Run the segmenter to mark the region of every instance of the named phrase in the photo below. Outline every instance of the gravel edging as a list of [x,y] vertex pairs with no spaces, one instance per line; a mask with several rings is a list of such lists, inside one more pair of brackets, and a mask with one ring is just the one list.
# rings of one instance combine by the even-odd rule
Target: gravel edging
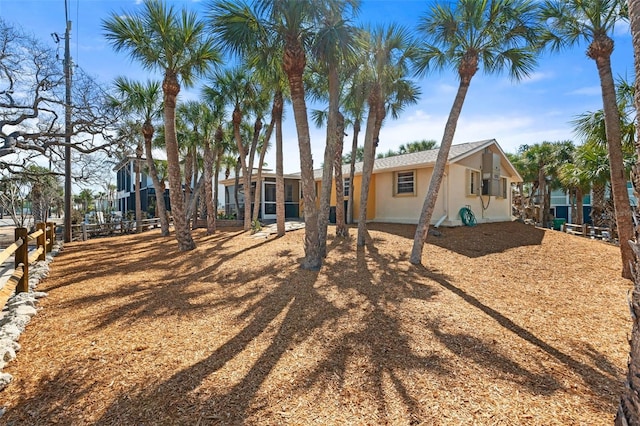
[[[0,392],[12,381],[13,376],[2,371],[6,364],[14,360],[21,347],[18,341],[22,333],[31,319],[38,311],[37,306],[39,298],[47,297],[47,293],[36,291],[37,284],[49,274],[49,265],[62,248],[62,242],[56,242],[53,247],[51,252],[47,254],[45,261],[38,261],[29,266],[29,291],[25,293],[13,293],[0,313]],[[0,416],[4,413],[3,407],[0,411]]]

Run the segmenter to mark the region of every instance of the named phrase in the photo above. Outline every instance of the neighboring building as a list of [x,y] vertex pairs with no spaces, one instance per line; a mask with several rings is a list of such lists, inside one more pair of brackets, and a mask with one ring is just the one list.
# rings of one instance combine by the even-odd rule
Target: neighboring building
[[[573,207],[568,193],[561,189],[551,191],[550,208],[550,213],[557,219],[563,219],[568,223],[573,223],[572,217],[574,206]],[[591,214],[593,194],[591,192],[583,197],[583,214],[584,222],[590,224],[592,223]],[[638,206],[637,200],[633,192],[633,188],[631,182],[627,182],[627,188],[631,207],[634,208]],[[609,186],[606,186],[605,199],[609,199],[611,195]]]
[[[259,205],[259,218],[265,221],[276,220],[276,175],[268,171],[263,171],[261,182],[261,199]],[[285,194],[285,219],[300,219],[302,215],[301,211],[300,192],[300,178],[298,174],[284,176]],[[238,202],[236,207],[236,201],[235,178],[226,179],[219,182],[225,187],[225,215],[243,220],[244,210],[244,188],[242,175],[240,177],[238,192]],[[255,193],[255,189],[257,184],[257,175],[253,175],[251,191],[252,197]],[[255,208],[254,204],[251,211]],[[239,206],[239,212],[236,210]]]
[[[495,139],[452,145],[431,223],[439,223],[445,226],[459,226],[463,224],[459,214],[461,207],[469,206],[475,214],[478,223],[512,221],[512,197],[511,184],[523,181]],[[438,152],[432,150],[376,159],[372,177],[367,209],[367,221],[417,224]],[[300,188],[300,173],[285,176],[286,218],[301,218],[304,213]],[[263,173],[259,216],[263,221],[276,219],[275,194],[275,173]],[[345,213],[349,191],[354,189],[354,221],[358,219],[363,162],[356,163],[356,169],[353,185],[349,185],[349,165],[343,165],[343,176],[345,180]],[[236,214],[234,178],[221,181],[225,188],[225,214],[230,215]],[[244,193],[241,179],[238,197],[240,212],[236,217],[242,217],[244,206]],[[316,194],[320,194],[322,173],[320,169],[314,171],[316,183]],[[330,220],[335,221],[335,188],[332,192]],[[255,175],[252,184],[252,192],[257,184]]]
[[[508,221],[512,221],[512,197],[511,184],[523,181],[494,138],[475,142],[453,145],[450,150],[444,176],[432,217],[432,224],[439,223],[445,226],[459,226],[463,224],[459,214],[461,207],[469,206],[474,213],[478,223]],[[439,149],[430,150],[383,158],[375,160],[367,208],[367,221],[380,222],[416,224],[419,219]],[[348,185],[349,165],[343,165],[343,175],[345,179],[345,201],[350,190],[354,189],[354,221],[358,220],[362,169],[363,163],[357,163],[353,185]],[[315,170],[316,192],[320,193],[322,170]],[[332,189],[332,205],[335,206],[335,189]]]
[[[125,218],[128,212],[135,213],[135,157],[128,157],[123,160],[113,168],[117,175],[117,183],[116,202],[118,209]],[[141,182],[140,187],[141,205],[142,211],[152,217],[156,217],[156,196],[151,177],[144,172],[145,160],[143,157],[140,166],[140,176]],[[164,197],[167,210],[170,210],[169,190],[165,188]]]

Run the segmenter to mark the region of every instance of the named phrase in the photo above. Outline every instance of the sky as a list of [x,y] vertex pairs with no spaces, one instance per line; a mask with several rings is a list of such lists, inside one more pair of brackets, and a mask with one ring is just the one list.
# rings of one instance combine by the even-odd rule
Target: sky
[[[571,121],[581,114],[603,108],[596,63],[585,55],[586,45],[579,45],[562,53],[543,53],[534,72],[522,82],[512,82],[507,75],[487,76],[479,72],[473,77],[457,127],[454,144],[494,138],[505,152],[515,153],[521,145],[550,141],[573,140],[577,145],[581,142],[573,133]],[[72,21],[71,54],[74,63],[106,85],[122,74],[133,79],[162,78],[159,74],[155,76],[131,61],[125,53],[116,53],[104,38],[100,22],[114,13],[134,12],[141,7],[141,0],[68,0],[68,18]],[[440,142],[458,84],[457,76],[452,70],[415,79],[423,92],[418,103],[407,108],[397,120],[387,118],[381,131],[378,152],[396,150],[401,144],[424,139],[433,139]],[[8,23],[18,26],[56,48],[51,33],[65,34],[65,0],[0,0],[0,17]],[[432,2],[428,0],[362,0],[360,14],[355,22],[374,25],[396,23],[413,30]],[[629,30],[627,24],[619,24],[614,35],[615,49],[611,59],[614,77],[633,79],[633,54]],[[299,172],[299,159],[293,113],[288,110],[284,127],[284,173]],[[322,164],[325,136],[324,130],[311,128],[311,140],[315,169]],[[168,2],[203,14],[208,1],[181,0]],[[179,100],[198,98],[198,87],[182,91]],[[267,168],[275,168],[275,153],[273,149],[266,156]],[[345,148],[351,145],[351,129],[346,129]]]

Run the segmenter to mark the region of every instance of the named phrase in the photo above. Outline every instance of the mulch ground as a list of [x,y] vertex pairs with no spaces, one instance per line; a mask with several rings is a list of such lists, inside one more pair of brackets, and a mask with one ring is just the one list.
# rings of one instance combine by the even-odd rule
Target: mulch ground
[[366,250],[356,250],[354,228],[350,240],[329,239],[327,261],[318,273],[299,269],[304,231],[290,232],[283,238],[254,239],[239,230],[222,231],[210,237],[195,230],[196,250],[180,254],[173,238],[163,238],[156,232],[68,244],[51,265],[51,274],[37,289],[50,293],[20,339],[22,350],[6,369],[15,379],[0,395],[0,404],[8,407],[0,424],[194,425],[203,424],[291,425],[595,425],[612,423],[626,368],[630,322],[626,299],[631,283],[620,278],[619,248],[605,243],[515,223],[442,229],[442,237],[430,237],[424,251],[423,266],[417,267],[407,262],[415,226],[370,224],[372,242]]

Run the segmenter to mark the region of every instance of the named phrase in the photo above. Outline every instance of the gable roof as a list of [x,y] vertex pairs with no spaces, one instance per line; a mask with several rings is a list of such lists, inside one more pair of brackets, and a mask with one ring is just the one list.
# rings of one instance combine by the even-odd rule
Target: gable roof
[[[406,169],[413,166],[420,166],[422,167],[435,165],[439,150],[439,148],[429,150],[375,159],[373,173]],[[496,146],[502,156],[506,158],[504,153],[494,138],[485,140],[452,145],[449,152],[447,164],[450,164],[459,161],[484,149],[492,145]],[[519,174],[507,159],[510,175],[522,180]],[[362,174],[363,166],[363,162],[359,162],[355,164],[355,175]],[[315,180],[321,180],[323,171],[321,169],[315,169],[314,174]],[[343,175],[348,175],[350,172],[350,164],[343,165]]]

